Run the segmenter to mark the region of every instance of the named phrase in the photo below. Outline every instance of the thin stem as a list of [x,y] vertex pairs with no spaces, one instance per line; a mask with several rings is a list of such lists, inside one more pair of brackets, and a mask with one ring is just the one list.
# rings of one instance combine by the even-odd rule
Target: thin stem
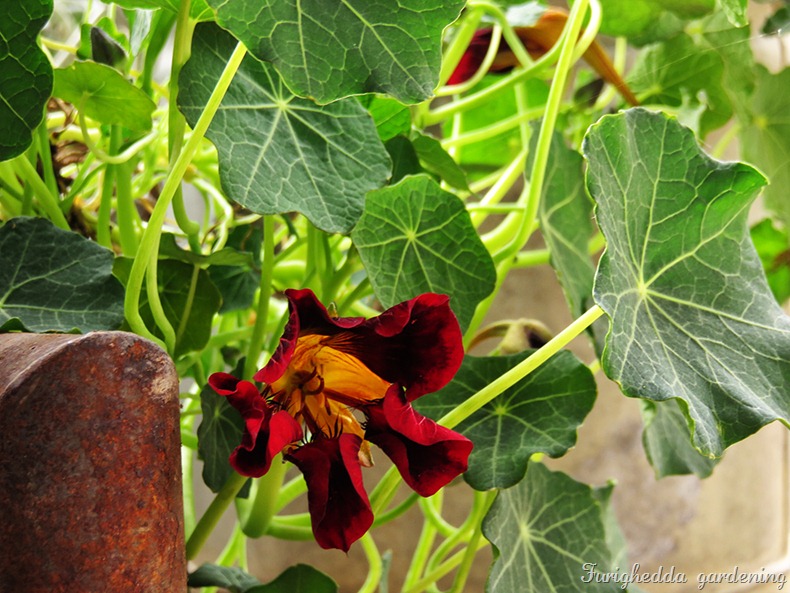
[[[155,256],[145,271],[146,279],[146,293],[150,310],[157,326],[162,332],[167,352],[174,356],[177,342],[175,330],[167,317],[161,302],[159,294],[158,275],[158,260]],[[159,235],[156,238],[156,246],[154,252],[157,253],[159,248]]]
[[502,375],[495,379],[439,420],[439,424],[449,428],[454,427],[499,395],[535,370],[563,348],[572,340],[581,333],[603,314],[603,310],[596,305],[587,311],[537,351]]
[[473,512],[475,519],[473,524],[474,528],[466,548],[458,570],[454,578],[452,587],[448,593],[461,593],[471,570],[473,561],[479,549],[479,545],[482,534],[482,521],[496,497],[497,493],[493,492],[475,493],[475,505]]
[[196,525],[186,544],[186,560],[194,559],[204,544],[226,510],[246,482],[246,477],[234,472],[217,494]]
[[299,496],[307,491],[307,486],[303,474],[299,473],[296,477],[288,482],[280,488],[276,505],[275,510],[277,513]]
[[373,523],[372,527],[376,527],[391,521],[400,516],[421,499],[419,495],[414,492],[403,501],[391,509],[379,515],[377,515]]
[[198,149],[208,127],[246,53],[244,44],[238,43],[213,91],[188,141],[173,165],[152,213],[144,234],[128,280],[124,307],[126,318],[133,331],[162,345],[161,341],[148,330],[139,312],[139,300],[145,269],[156,255],[155,249],[168,208],[188,166]]
[[55,176],[51,153],[49,133],[48,133],[46,117],[37,128],[38,138],[38,151],[42,166],[44,176],[44,180],[52,195],[59,196],[59,191]]
[[12,161],[18,175],[25,183],[25,189],[31,191],[33,195],[37,198],[39,204],[52,222],[61,229],[69,230],[69,225],[62,211],[60,210],[58,197],[52,194],[47,186],[38,174],[36,170],[28,159],[26,154],[23,154]]
[[382,576],[382,570],[383,564],[381,555],[369,531],[359,540],[365,553],[369,566],[367,578],[359,590],[359,593],[375,593]]
[[258,298],[258,306],[252,335],[250,340],[244,367],[244,378],[251,378],[257,370],[258,362],[263,346],[266,325],[268,320],[269,307],[272,289],[272,281],[274,262],[274,221],[273,216],[263,216],[263,257]]
[[249,499],[245,500],[237,499],[236,504],[243,531],[248,537],[257,538],[265,534],[277,508],[278,497],[288,465],[282,459],[279,453],[272,461],[269,471],[253,483],[253,491]]
[[404,580],[404,588],[411,586],[419,580],[429,559],[430,553],[436,538],[437,530],[434,524],[430,521],[425,520],[423,523],[418,542]]

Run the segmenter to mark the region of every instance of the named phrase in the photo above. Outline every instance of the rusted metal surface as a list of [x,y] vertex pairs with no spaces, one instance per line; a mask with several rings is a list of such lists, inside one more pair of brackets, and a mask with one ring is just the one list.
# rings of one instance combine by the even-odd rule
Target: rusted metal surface
[[0,593],[127,593],[166,593],[186,591],[180,453],[178,379],[169,357],[155,345],[136,336],[118,331],[76,335],[0,334]]

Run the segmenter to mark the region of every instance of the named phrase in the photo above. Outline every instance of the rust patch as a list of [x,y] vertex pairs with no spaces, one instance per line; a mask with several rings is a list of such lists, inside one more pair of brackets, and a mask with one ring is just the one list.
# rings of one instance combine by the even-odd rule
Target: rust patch
[[180,450],[178,379],[169,357],[154,344],[124,332],[100,332],[83,335],[0,334],[0,593],[27,591],[34,593],[186,592]]

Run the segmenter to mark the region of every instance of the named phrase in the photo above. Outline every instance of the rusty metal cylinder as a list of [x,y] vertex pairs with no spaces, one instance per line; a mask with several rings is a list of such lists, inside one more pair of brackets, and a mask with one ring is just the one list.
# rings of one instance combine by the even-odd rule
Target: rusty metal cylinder
[[101,332],[79,335],[0,334],[0,593],[157,593],[186,592],[180,448],[178,378],[171,360],[159,347],[130,333]]

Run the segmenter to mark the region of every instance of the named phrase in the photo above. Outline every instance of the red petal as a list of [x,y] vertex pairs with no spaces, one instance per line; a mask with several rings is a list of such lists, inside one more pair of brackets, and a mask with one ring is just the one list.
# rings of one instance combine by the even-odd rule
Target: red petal
[[241,415],[245,423],[245,429],[241,443],[231,454],[229,460],[231,465],[239,474],[251,477],[260,477],[268,471],[273,458],[291,443],[300,440],[303,435],[300,425],[285,411],[274,413],[253,383],[246,381],[241,381],[226,373],[215,373],[210,376],[209,385],[220,395],[227,397],[229,402]]
[[364,488],[358,456],[362,440],[356,435],[346,433],[334,438],[318,438],[285,456],[302,470],[308,487],[308,504],[314,535],[318,544],[324,549],[337,548],[347,552],[351,545],[366,533],[373,521],[373,514]]
[[416,412],[407,401],[397,385],[392,385],[382,403],[364,408],[368,419],[365,438],[379,446],[396,465],[405,482],[421,496],[430,496],[466,470],[473,443],[462,435],[442,426]]
[[489,28],[476,31],[469,45],[455,69],[447,82],[448,86],[462,83],[469,79],[475,74],[482,64],[491,42],[492,29]]
[[256,380],[272,383],[282,375],[293,354],[296,336],[312,334],[338,337],[326,343],[340,351],[354,356],[385,381],[402,385],[405,389],[409,401],[439,389],[451,380],[463,360],[462,334],[456,318],[449,306],[449,298],[445,295],[427,293],[394,306],[377,317],[365,320],[361,318],[331,318],[324,307],[309,289],[285,291],[290,303],[291,315],[279,347],[269,363],[255,376]]

